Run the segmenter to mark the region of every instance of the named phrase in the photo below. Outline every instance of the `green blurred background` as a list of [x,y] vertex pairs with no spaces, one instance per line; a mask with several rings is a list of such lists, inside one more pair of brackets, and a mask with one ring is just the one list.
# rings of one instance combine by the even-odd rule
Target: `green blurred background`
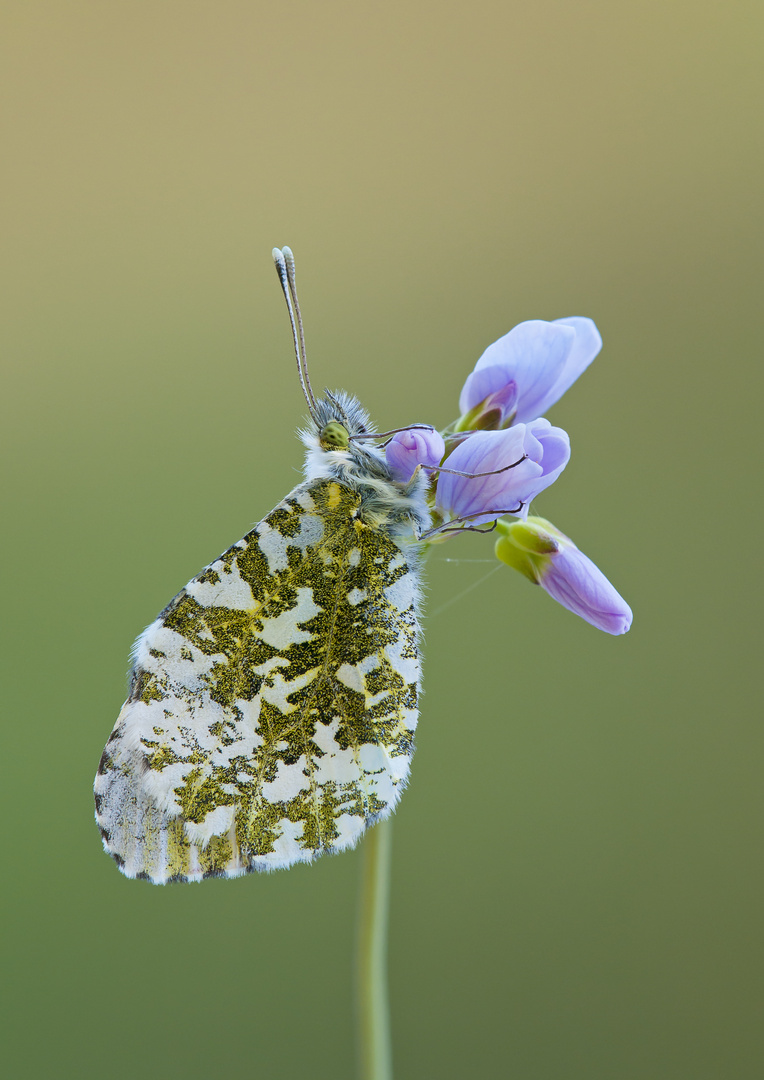
[[461,537],[430,560],[423,706],[412,780],[395,822],[390,974],[397,1079],[484,1077],[530,1080],[735,1080],[762,1075],[760,599],[760,474],[753,451],[760,403],[762,6],[751,2],[421,2],[32,2],[5,5],[1,64],[5,83],[3,253],[4,619],[5,979],[5,1074],[14,1077],[352,1077],[351,967],[359,851],[273,875],[164,888],[125,880],[102,852],[92,817],[91,778],[123,697],[131,640],[187,579],[249,528],[296,483],[302,454],[292,432],[304,414],[284,306],[269,254],[274,243],[295,248],[314,382],[356,392],[381,426],[452,420],[461,383],[484,347],[522,319],[587,314],[598,322],[606,348],[550,417],[572,433],[573,459],[561,481],[535,504],[599,563],[635,609],[633,631],[612,639],[573,617],[508,569],[492,571],[490,537]]

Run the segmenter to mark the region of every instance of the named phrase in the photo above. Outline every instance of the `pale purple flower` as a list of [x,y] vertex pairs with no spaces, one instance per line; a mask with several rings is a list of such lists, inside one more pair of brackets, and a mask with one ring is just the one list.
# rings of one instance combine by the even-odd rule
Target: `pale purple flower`
[[494,547],[498,559],[522,573],[533,582],[542,586],[555,600],[599,629],[614,635],[622,634],[629,630],[632,620],[631,609],[613,586],[592,561],[577,548],[573,541],[545,519],[533,516],[525,521],[498,523],[499,536]]
[[537,494],[555,481],[566,465],[570,456],[569,437],[562,429],[554,427],[545,419],[538,419],[529,424],[521,423],[502,431],[480,431],[465,438],[446,459],[443,468],[471,474],[492,473],[487,475],[465,477],[452,475],[444,471],[440,473],[436,493],[436,508],[446,519],[469,518],[469,525],[489,522],[506,513],[525,514],[529,503]]
[[591,362],[601,349],[602,340],[592,319],[574,316],[549,322],[533,319],[519,324],[485,350],[464,385],[460,398],[460,407],[463,417],[481,405],[480,414],[495,413],[497,421],[489,426],[501,427],[513,422],[524,423],[542,415],[560,398]]
[[408,483],[418,465],[433,467],[439,465],[445,453],[445,444],[441,435],[432,428],[413,428],[396,433],[385,448],[386,461],[395,478],[401,482]]

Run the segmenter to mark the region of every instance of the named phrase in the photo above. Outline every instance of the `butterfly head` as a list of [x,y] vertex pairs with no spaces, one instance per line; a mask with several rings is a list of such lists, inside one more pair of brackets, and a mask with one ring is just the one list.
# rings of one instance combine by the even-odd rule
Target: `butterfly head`
[[345,426],[339,421],[332,420],[322,428],[319,434],[319,441],[322,449],[329,450],[346,450],[349,445],[349,433]]
[[325,390],[325,396],[317,399],[311,412],[311,423],[299,433],[307,449],[306,472],[309,479],[324,475],[331,475],[339,479],[350,474],[371,476],[390,481],[391,477],[383,452],[375,439],[375,431],[366,412],[356,399],[342,391],[330,392]]

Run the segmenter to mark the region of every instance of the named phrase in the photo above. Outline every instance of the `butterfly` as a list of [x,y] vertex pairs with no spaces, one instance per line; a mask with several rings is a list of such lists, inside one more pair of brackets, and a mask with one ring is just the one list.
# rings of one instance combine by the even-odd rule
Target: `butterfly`
[[190,581],[136,640],[128,695],[102,756],[95,782],[96,817],[105,848],[125,875],[162,883],[283,868],[353,846],[368,827],[391,814],[406,784],[414,745],[420,679],[419,635],[421,536],[432,522],[426,498],[427,478],[422,472],[405,483],[393,477],[368,416],[357,400],[341,391],[315,398],[309,379],[292,252],[287,247],[273,252],[291,321],[299,377],[311,419],[300,435],[306,448],[305,479],[247,535]]

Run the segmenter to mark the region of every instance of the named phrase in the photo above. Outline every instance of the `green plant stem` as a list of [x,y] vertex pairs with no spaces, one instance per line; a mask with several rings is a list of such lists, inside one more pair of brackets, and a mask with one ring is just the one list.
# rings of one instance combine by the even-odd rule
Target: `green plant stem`
[[363,841],[358,940],[357,947],[357,1010],[360,1080],[392,1080],[392,1060],[387,982],[387,936],[390,878],[392,822],[388,819],[370,829]]

